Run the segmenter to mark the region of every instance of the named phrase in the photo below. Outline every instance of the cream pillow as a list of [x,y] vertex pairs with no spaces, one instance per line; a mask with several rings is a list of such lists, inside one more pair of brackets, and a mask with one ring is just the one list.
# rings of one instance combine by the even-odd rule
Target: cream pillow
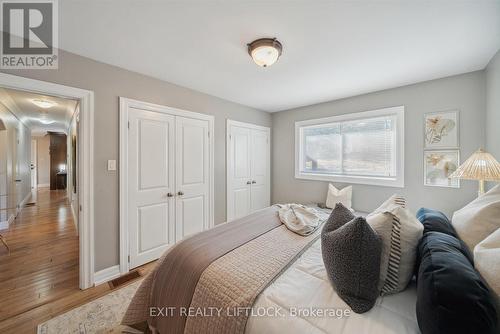
[[397,195],[393,195],[378,208],[367,217],[368,224],[375,230],[382,240],[382,245],[381,264],[379,282],[379,288],[382,294],[390,294],[399,292],[405,289],[413,276],[415,263],[416,259],[417,247],[423,232],[423,226],[409,210],[405,208],[406,204],[405,199]]
[[329,184],[326,203],[326,207],[333,209],[337,203],[342,203],[346,208],[351,209],[352,207],[352,186],[348,186],[340,190],[331,184]]
[[497,185],[485,194],[477,198],[463,208],[454,213],[452,219],[452,223],[460,238],[464,241],[471,251],[473,251],[475,246],[499,228],[500,228],[500,185]]
[[482,276],[488,283],[492,290],[500,297],[500,228],[474,247],[474,256],[475,268],[479,271]]

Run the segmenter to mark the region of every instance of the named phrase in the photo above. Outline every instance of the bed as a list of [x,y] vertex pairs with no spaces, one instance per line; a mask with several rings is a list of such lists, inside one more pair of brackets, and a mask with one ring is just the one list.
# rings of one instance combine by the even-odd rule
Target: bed
[[320,228],[310,235],[301,236],[288,230],[279,220],[277,207],[273,206],[183,240],[164,254],[153,271],[144,280],[129,306],[122,323],[135,326],[146,323],[153,333],[245,333],[249,334],[268,333],[334,333],[338,334],[381,333],[419,333],[415,312],[416,290],[413,283],[402,293],[380,298],[371,310],[363,314],[355,314],[336,294],[326,275],[321,255]]
[[[416,288],[413,282],[406,290],[400,293],[379,298],[375,306],[365,314],[357,314],[351,311],[348,316],[344,316],[345,313],[333,315],[333,311],[350,309],[338,296],[329,281],[322,261],[320,240],[318,240],[283,273],[259,295],[253,306],[254,309],[281,308],[283,313],[283,317],[269,317],[251,316],[247,321],[245,333],[250,334],[267,333],[272,334],[285,333],[327,333],[344,334],[367,333],[402,334],[419,333],[415,312],[416,296]],[[325,316],[320,316],[311,312],[317,310],[325,312]],[[290,315],[290,309],[295,313]],[[303,310],[302,314],[298,313]]]

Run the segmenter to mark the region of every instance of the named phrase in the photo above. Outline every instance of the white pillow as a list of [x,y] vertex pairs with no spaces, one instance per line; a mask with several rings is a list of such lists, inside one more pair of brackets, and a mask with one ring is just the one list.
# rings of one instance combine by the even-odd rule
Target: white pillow
[[474,247],[474,261],[475,267],[486,281],[494,292],[500,297],[500,228]]
[[367,217],[367,222],[377,233],[381,237],[383,245],[382,248],[379,287],[382,295],[396,293],[405,289],[413,276],[415,263],[416,259],[417,247],[423,232],[423,226],[409,210],[405,208],[406,204],[405,199],[397,195],[393,195],[378,208]]
[[452,219],[452,224],[460,237],[472,251],[477,244],[483,240],[500,227],[500,185],[497,185],[485,194],[477,198],[463,208],[454,213]]
[[352,186],[348,186],[340,190],[331,184],[329,184],[326,203],[326,207],[333,209],[337,203],[342,203],[346,208],[351,209],[352,205]]

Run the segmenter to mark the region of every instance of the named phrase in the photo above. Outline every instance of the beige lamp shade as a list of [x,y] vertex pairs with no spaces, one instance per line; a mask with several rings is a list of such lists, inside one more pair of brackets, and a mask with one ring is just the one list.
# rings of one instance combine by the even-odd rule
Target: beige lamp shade
[[481,196],[485,191],[484,181],[500,181],[500,165],[492,155],[481,149],[479,149],[451,174],[448,178],[456,178],[474,180],[479,180],[479,187],[478,196]]
[[488,153],[481,149],[479,149],[460,166],[448,178],[455,178],[475,180],[496,181],[500,181],[500,165],[492,155]]

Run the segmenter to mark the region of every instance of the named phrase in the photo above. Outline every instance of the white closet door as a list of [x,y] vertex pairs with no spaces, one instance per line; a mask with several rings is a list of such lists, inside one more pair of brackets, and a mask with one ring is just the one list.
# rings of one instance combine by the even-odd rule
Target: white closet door
[[175,234],[174,197],[169,195],[174,193],[174,145],[175,117],[170,115],[141,109],[130,108],[129,111],[128,152],[128,204],[130,269],[156,259],[171,245],[175,243]]
[[227,157],[227,221],[233,220],[270,205],[270,129],[256,125],[228,120],[228,134]]
[[195,233],[200,232],[209,227],[209,161],[209,122],[205,120],[200,120],[176,116],[176,187],[177,191],[176,198],[176,235],[178,240]]
[[251,195],[250,191],[251,187],[251,156],[250,152],[251,146],[251,130],[245,127],[234,125],[228,126],[229,137],[228,162],[228,199],[227,222],[251,213],[250,202],[251,204]]
[[251,199],[250,204],[251,208],[251,212],[270,206],[270,165],[269,158],[270,154],[269,135],[269,131],[256,129],[252,129],[251,132],[251,170],[252,174],[251,189]]

